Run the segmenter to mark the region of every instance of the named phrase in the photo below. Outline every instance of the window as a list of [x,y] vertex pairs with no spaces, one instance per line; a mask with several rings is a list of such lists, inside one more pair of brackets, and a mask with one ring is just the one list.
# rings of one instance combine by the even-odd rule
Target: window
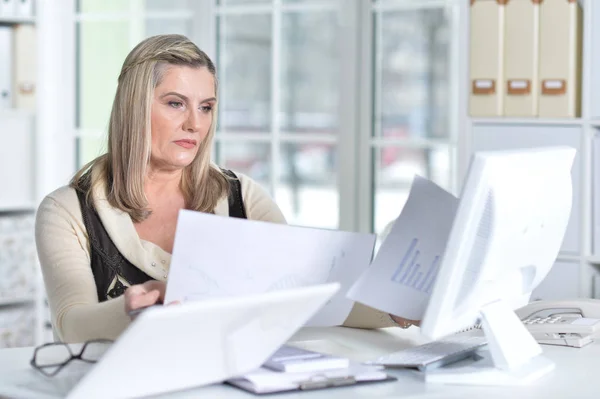
[[339,222],[337,178],[337,149],[340,58],[338,52],[338,10],[336,1],[305,2],[231,1],[220,1],[215,10],[217,41],[216,61],[220,85],[219,126],[217,134],[217,161],[225,167],[247,174],[269,189],[290,223],[317,227],[336,228]]
[[77,166],[80,167],[106,151],[105,145],[111,108],[117,85],[117,80],[123,61],[131,49],[140,41],[149,36],[164,33],[178,33],[190,36],[192,32],[193,11],[189,8],[189,0],[134,0],[130,1],[112,0],[77,0],[75,4],[76,44],[76,104],[75,121],[77,136]]
[[134,0],[130,2],[99,0],[78,0],[76,10],[78,163],[82,165],[105,150],[101,145],[104,141],[118,74],[126,53],[143,38],[160,33],[183,33],[198,43],[216,61],[219,81],[219,115],[214,156],[219,165],[250,176],[269,190],[291,224],[319,227],[381,232],[401,211],[414,174],[425,176],[451,191],[455,191],[457,126],[452,114],[457,76],[450,73],[456,66],[458,0]]
[[[453,130],[449,121],[450,89],[451,43],[453,35],[450,29],[449,13],[446,7],[424,2],[406,1],[377,1],[372,5],[373,31],[373,125],[371,143],[373,172],[371,176],[374,188],[374,213],[373,230],[380,234],[387,224],[396,218],[408,195],[413,176],[417,174],[429,178],[444,188],[451,190],[453,168],[451,162],[454,145]],[[421,4],[424,8],[406,7]]]

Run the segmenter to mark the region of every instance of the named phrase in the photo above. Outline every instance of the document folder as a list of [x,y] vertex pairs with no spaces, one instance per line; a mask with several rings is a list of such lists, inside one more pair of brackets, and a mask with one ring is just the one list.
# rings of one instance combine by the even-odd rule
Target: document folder
[[227,384],[231,385],[256,394],[270,394],[279,392],[302,391],[322,389],[357,385],[361,384],[394,381],[397,379],[386,374],[382,367],[367,366],[356,364],[349,368],[343,369],[306,373],[294,373],[273,371],[263,368],[226,381]]
[[12,93],[12,51],[13,33],[10,27],[0,25],[0,109],[12,107],[13,98]]
[[15,0],[0,0],[0,17],[5,17],[10,18],[15,16],[16,12],[16,7]]
[[14,30],[14,85],[13,89],[14,107],[17,108],[35,110],[36,104],[35,98],[36,80],[36,33],[34,25],[21,24],[16,26]]
[[582,12],[581,8],[576,0],[543,0],[540,7],[540,52],[539,71],[540,87],[539,116],[555,118],[560,117],[577,117],[580,113],[581,58]]
[[[592,184],[592,198],[594,198],[593,205],[593,238],[592,251],[593,255],[598,256],[600,255],[600,133],[596,132],[593,137],[592,152],[593,150],[593,171],[592,175],[593,179]],[[597,289],[600,289],[599,285]]]
[[505,6],[506,21],[505,50],[505,66],[506,90],[504,104],[504,115],[514,117],[536,117],[538,112],[538,71],[539,49],[539,0],[511,0]]
[[504,69],[503,62],[505,18],[505,0],[471,0],[470,23],[471,30],[470,39],[470,102],[469,107],[471,116],[499,116],[503,115],[504,85]]
[[32,17],[33,15],[33,4],[34,0],[13,0],[16,1],[15,11],[15,14],[20,17]]

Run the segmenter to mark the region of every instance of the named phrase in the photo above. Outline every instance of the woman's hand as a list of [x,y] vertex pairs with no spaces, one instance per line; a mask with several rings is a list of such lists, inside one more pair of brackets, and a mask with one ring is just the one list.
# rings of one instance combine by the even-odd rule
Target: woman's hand
[[390,316],[394,322],[398,324],[398,326],[404,329],[405,329],[411,326],[411,325],[415,325],[419,326],[421,321],[417,320],[412,320],[393,315],[390,314]]
[[129,315],[132,311],[154,305],[163,303],[166,287],[166,282],[151,280],[141,284],[131,286],[124,292],[125,304],[125,312]]

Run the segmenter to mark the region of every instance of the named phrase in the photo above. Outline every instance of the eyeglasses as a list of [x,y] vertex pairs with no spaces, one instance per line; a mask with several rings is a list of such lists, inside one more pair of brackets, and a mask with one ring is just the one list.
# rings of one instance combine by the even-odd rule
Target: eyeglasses
[[89,363],[96,363],[111,345],[113,341],[100,339],[98,340],[92,340],[85,342],[78,353],[74,353],[68,344],[59,342],[45,344],[36,348],[30,363],[32,367],[49,377],[54,376],[68,364],[73,360],[80,360]]

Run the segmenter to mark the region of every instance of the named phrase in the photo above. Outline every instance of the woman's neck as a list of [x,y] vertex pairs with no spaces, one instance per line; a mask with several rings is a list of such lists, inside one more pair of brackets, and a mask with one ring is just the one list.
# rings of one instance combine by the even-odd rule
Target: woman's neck
[[147,196],[153,197],[157,194],[167,195],[179,192],[182,174],[182,170],[165,170],[149,169],[149,170],[144,181],[144,189]]

